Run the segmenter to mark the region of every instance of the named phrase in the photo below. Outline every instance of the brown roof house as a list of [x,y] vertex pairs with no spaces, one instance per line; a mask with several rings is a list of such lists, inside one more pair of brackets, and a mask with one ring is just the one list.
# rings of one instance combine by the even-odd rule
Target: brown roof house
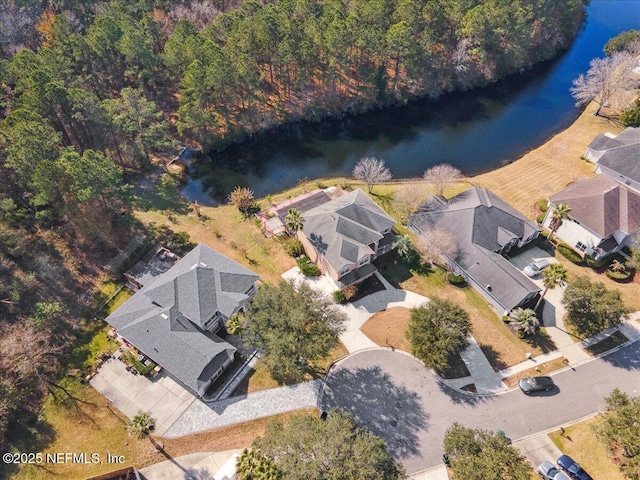
[[595,173],[603,173],[633,189],[640,193],[640,128],[629,127],[616,136],[610,134],[598,135],[589,145],[585,154],[585,158],[596,163]]
[[[521,248],[536,240],[540,231],[537,226],[528,220],[513,208],[486,188],[473,187],[448,200],[438,196],[431,196],[420,206],[416,214],[410,215],[408,219],[409,228],[425,243],[433,245],[440,254],[441,260],[450,265],[456,274],[461,275],[490,303],[499,314],[505,315],[516,307],[533,304],[537,298],[540,289],[504,257],[513,248]],[[456,239],[456,252],[447,254],[435,242],[432,233],[438,230],[444,230]]]
[[319,265],[323,273],[334,281],[339,288],[360,282],[374,274],[376,269],[370,261],[391,250],[395,236],[391,231],[395,221],[361,190],[358,189],[322,204],[303,213],[305,221],[302,229],[298,231],[298,237],[301,241],[310,260]]
[[236,348],[215,334],[222,328],[232,315],[240,311],[256,292],[258,275],[234,261],[203,244],[199,244],[168,270],[157,275],[137,276],[137,284],[141,287],[135,294],[105,320],[116,329],[119,335],[163,368],[199,396],[203,396],[208,388],[232,362]]
[[606,175],[599,175],[592,178],[578,181],[549,197],[549,209],[542,225],[549,229],[554,206],[565,203],[572,209],[568,219],[564,219],[556,234],[558,238],[573,247],[584,255],[589,255],[597,260],[614,253],[638,239],[640,226],[640,193]]

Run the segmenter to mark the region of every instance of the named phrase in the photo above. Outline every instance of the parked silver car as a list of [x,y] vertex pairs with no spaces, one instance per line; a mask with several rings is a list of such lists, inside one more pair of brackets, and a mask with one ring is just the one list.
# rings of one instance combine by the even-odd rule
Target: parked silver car
[[541,478],[545,480],[572,480],[565,473],[555,467],[552,463],[547,461],[543,461],[537,468],[536,471]]
[[523,270],[526,275],[530,277],[534,277],[541,273],[544,269],[550,265],[550,261],[547,259],[541,259],[526,266]]

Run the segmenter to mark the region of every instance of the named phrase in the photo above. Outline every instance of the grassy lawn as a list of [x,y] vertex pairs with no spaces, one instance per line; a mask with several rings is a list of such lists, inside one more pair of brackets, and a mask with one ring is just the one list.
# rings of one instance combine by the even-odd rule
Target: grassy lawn
[[534,219],[534,205],[540,198],[545,198],[567,186],[568,183],[593,176],[594,165],[581,159],[588,145],[597,134],[606,132],[619,133],[623,129],[615,122],[602,117],[593,117],[597,105],[591,103],[581,115],[569,128],[558,134],[541,146],[531,151],[516,161],[499,169],[471,178],[470,181],[479,186],[488,188],[529,218]]
[[565,428],[565,436],[561,436],[559,431],[551,432],[549,436],[557,447],[564,453],[569,455],[581,465],[594,479],[623,480],[625,478],[617,467],[608,456],[606,446],[598,441],[592,429],[592,425],[596,424],[601,420],[596,417]]
[[520,379],[533,376],[546,375],[567,366],[564,362],[564,357],[562,357],[545,363],[539,364],[529,369],[503,379],[503,380],[507,386],[512,387],[517,386]]
[[129,289],[125,287],[106,305],[105,312],[105,317],[111,314],[131,297],[133,296],[134,292]]
[[403,288],[420,294],[430,298],[435,296],[449,299],[461,306],[468,312],[472,323],[472,334],[496,370],[500,370],[525,360],[527,351],[535,356],[552,351],[555,347],[542,328],[541,333],[526,339],[520,339],[515,336],[481,296],[470,287],[463,288],[455,287],[448,283],[444,270],[438,268],[432,269],[421,267],[408,267],[400,262],[395,264],[391,261],[381,266],[382,273],[391,283]]
[[379,346],[385,347],[392,346],[398,349],[409,352],[411,351],[411,344],[405,337],[405,333],[409,321],[410,313],[409,309],[402,307],[395,307],[375,314],[366,321],[360,329],[368,337]]
[[[234,395],[239,395],[276,387],[282,385],[272,378],[265,364],[259,360],[256,365],[252,373],[242,381],[234,392]],[[340,341],[339,344],[332,350],[327,358],[318,362],[314,366],[318,372],[325,372],[330,363],[339,358],[348,354],[346,347]],[[305,380],[312,380],[311,375],[307,375]],[[285,382],[286,385],[298,382]]]
[[[136,199],[136,218],[148,226],[163,226],[175,232],[187,232],[194,243],[205,243],[214,249],[258,273],[263,281],[275,283],[281,281],[280,274],[295,265],[295,260],[287,255],[278,241],[265,237],[253,218],[245,220],[236,207],[228,205],[213,207],[200,207],[202,218],[198,218],[187,202],[181,200],[175,183],[172,189],[164,188],[164,193],[161,197],[151,190],[138,191]],[[167,202],[167,196],[172,196],[173,201]],[[158,179],[157,184],[162,184],[162,180]]]
[[612,349],[625,343],[630,340],[626,336],[619,331],[614,332],[614,333],[603,340],[585,348],[585,349],[590,355],[595,356]]

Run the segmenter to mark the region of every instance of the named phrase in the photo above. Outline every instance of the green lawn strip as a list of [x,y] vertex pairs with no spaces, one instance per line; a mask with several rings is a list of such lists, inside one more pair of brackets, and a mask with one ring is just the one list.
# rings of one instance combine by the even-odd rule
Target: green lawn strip
[[585,349],[590,355],[595,356],[605,352],[623,344],[630,340],[620,331],[616,331],[603,340],[600,341],[585,348]]
[[[593,425],[595,425],[600,421],[600,417],[595,417],[565,428],[564,435],[559,431],[550,432],[549,436],[555,445],[565,454],[569,455],[576,461],[595,479],[618,480],[624,480],[624,477],[618,468],[613,462],[608,455],[606,446],[597,439],[593,430]],[[552,461],[556,459],[548,459]]]
[[506,385],[510,387],[517,386],[520,379],[533,376],[547,375],[554,371],[561,369],[567,366],[565,362],[565,358],[561,357],[545,363],[539,364],[531,368],[505,378],[503,380]]

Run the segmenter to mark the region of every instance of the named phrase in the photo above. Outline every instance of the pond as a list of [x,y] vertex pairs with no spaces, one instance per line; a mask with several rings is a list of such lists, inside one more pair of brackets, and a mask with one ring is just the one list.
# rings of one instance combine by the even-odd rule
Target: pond
[[473,175],[500,167],[545,142],[548,138],[569,126],[581,114],[569,92],[573,79],[587,70],[592,57],[604,56],[602,49],[608,39],[625,30],[640,28],[640,0],[593,0],[587,8],[588,14],[585,24],[570,49],[555,59],[483,89],[445,95],[436,101],[421,100],[410,102],[407,106],[383,109],[366,114],[312,124],[300,123],[286,127],[192,162],[190,179],[183,193],[188,199],[210,205],[223,198],[236,185],[249,186],[258,197],[293,187],[299,180],[349,175],[357,161],[364,156],[383,158],[395,178],[418,177],[429,167],[442,163],[452,163],[466,175]]

